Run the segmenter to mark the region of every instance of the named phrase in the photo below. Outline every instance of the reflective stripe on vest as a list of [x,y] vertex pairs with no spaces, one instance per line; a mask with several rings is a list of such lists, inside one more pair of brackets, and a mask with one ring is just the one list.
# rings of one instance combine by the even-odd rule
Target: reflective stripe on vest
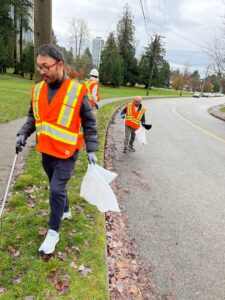
[[54,139],[71,145],[76,145],[78,137],[78,134],[69,132],[63,129],[53,125],[47,122],[43,122],[41,123],[36,123],[36,129],[37,135],[43,134],[49,136]]
[[143,108],[142,107],[137,117],[134,117],[132,114],[132,104],[133,103],[127,105],[127,111],[126,120],[130,120],[135,123],[138,124],[140,124],[142,118],[144,113],[145,112]]
[[64,99],[57,122],[57,124],[61,125],[68,128],[70,125],[72,119],[76,104],[77,104],[77,100],[79,96],[81,88],[82,88],[82,84],[78,84],[73,81],[71,81],[67,90],[67,93]]
[[96,83],[92,80],[87,80],[89,81],[85,82],[85,86],[86,86],[88,92],[87,95],[89,99],[92,99],[91,85]]
[[35,84],[34,90],[34,94],[33,92],[34,97],[33,104],[33,110],[34,116],[36,120],[40,120],[38,109],[38,104],[40,93],[40,91],[44,83],[44,81],[41,82],[36,85]]

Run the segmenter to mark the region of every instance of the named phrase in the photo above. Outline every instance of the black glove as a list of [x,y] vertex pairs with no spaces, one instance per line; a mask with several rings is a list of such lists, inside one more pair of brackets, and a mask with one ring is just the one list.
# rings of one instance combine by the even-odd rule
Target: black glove
[[16,141],[16,152],[17,154],[22,151],[23,148],[22,147],[26,145],[26,137],[23,135],[18,135]]
[[99,105],[95,102],[94,104],[96,109],[99,109]]
[[143,127],[148,130],[152,128],[152,125],[150,124],[142,124]]

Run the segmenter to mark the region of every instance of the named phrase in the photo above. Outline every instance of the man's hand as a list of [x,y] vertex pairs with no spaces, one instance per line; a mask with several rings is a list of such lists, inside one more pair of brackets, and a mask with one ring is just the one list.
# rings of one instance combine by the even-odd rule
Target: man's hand
[[94,152],[89,152],[87,153],[88,157],[88,160],[91,165],[93,163],[94,165],[97,161],[97,158]]
[[22,151],[23,148],[26,144],[26,137],[23,135],[19,135],[18,137],[17,135],[16,144],[16,152],[17,154]]
[[95,102],[94,104],[96,109],[99,109],[99,105]]

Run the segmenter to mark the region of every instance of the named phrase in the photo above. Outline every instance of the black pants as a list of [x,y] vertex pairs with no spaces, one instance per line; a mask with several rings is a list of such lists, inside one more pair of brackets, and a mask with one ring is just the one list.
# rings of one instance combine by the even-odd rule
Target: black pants
[[58,232],[59,230],[63,213],[69,210],[69,204],[66,187],[68,182],[72,175],[78,155],[79,151],[76,151],[73,156],[67,159],[62,159],[45,154],[42,154],[42,164],[45,171],[49,179],[50,189],[50,193],[49,198],[51,211],[50,216],[49,223],[50,229],[54,230]]

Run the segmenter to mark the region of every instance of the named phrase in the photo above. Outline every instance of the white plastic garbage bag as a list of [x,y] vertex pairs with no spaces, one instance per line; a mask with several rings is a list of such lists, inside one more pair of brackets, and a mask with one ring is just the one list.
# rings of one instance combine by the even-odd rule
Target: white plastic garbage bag
[[145,128],[143,126],[139,126],[141,127],[135,131],[137,140],[141,145],[145,144],[143,145],[147,144],[146,134],[145,132]]
[[111,211],[118,212],[120,211],[115,195],[107,181],[100,174],[97,170],[99,170],[99,168],[92,164],[89,164],[88,167],[87,171],[84,177],[81,185],[80,196],[82,197],[88,202],[93,205],[96,205],[100,212],[104,212]]
[[112,172],[102,167],[97,164],[95,164],[95,170],[105,179],[107,183],[111,183],[117,176],[118,175],[114,172]]

